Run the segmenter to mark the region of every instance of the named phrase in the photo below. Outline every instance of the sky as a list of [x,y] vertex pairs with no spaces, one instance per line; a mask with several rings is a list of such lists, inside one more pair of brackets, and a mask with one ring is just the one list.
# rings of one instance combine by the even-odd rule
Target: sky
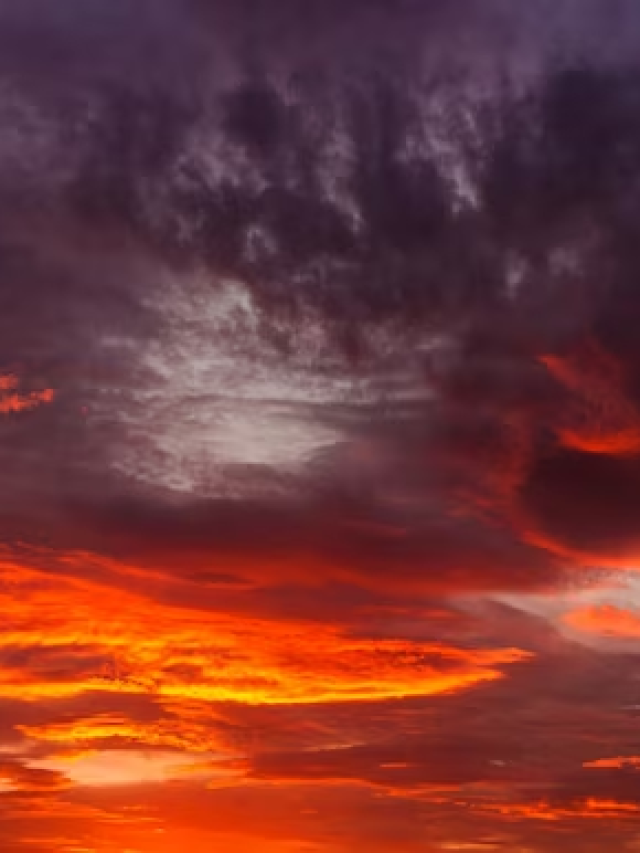
[[0,0],[0,850],[4,853],[583,853],[640,850],[640,65],[640,7],[630,0]]

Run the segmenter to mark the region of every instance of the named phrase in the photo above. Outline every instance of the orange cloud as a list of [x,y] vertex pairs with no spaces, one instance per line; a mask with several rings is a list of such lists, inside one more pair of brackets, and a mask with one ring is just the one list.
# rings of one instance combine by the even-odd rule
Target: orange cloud
[[635,803],[589,797],[583,800],[567,805],[557,805],[544,800],[528,803],[506,804],[495,805],[491,804],[478,807],[480,811],[495,812],[506,818],[512,818],[554,822],[574,818],[603,819],[601,820],[629,818],[637,821],[637,816],[640,811],[640,805]]
[[640,769],[640,756],[620,756],[618,757],[599,759],[584,763],[583,767],[591,769]]
[[180,714],[152,722],[135,721],[122,714],[97,714],[92,717],[82,717],[67,721],[43,724],[39,726],[18,725],[16,729],[30,739],[61,745],[71,745],[94,748],[106,744],[138,744],[149,747],[174,749],[189,752],[204,752],[211,749],[219,750],[225,748],[215,733],[215,715],[209,710],[207,717],[197,721],[184,714],[182,705],[178,704],[176,709]]
[[28,765],[16,760],[0,760],[0,791],[46,792],[64,789],[70,785],[70,781],[65,774],[58,769],[38,767],[34,765]]
[[[190,775],[207,778],[212,775],[212,766],[194,762],[189,756],[179,752],[167,750],[131,749],[111,749],[103,751],[88,752],[78,757],[70,764],[56,756],[31,762],[30,769],[34,767],[34,772],[47,772],[62,776],[67,784],[94,787],[106,787],[164,782]],[[225,774],[232,777],[236,774]]]
[[5,620],[0,641],[0,649],[23,650],[25,662],[18,668],[0,665],[0,697],[25,699],[62,698],[98,691],[257,704],[293,704],[372,700],[448,693],[502,677],[502,667],[525,660],[531,655],[517,648],[465,649],[441,642],[353,639],[343,636],[338,626],[320,624],[310,633],[307,623],[279,622],[165,605],[144,596],[76,579],[48,581],[40,574],[10,564],[0,565],[0,579],[8,583],[0,593]]
[[565,614],[564,621],[573,628],[583,632],[622,639],[632,639],[640,637],[640,613],[628,610],[612,605],[599,605],[576,610]]
[[51,403],[55,397],[55,392],[51,389],[47,389],[25,393],[21,393],[17,390],[19,386],[19,380],[15,375],[0,375],[0,413],[4,414],[17,413],[33,409],[41,405]]
[[[0,561],[0,603],[4,616],[0,645],[0,699],[41,704],[113,696],[132,701],[148,697],[157,713],[153,718],[138,718],[128,711],[84,713],[36,723],[19,722],[15,727],[38,756],[32,760],[29,770],[54,773],[71,786],[138,785],[205,776],[217,784],[246,777],[240,761],[245,749],[233,741],[227,721],[214,710],[220,702],[246,706],[298,707],[336,703],[357,703],[449,694],[503,678],[507,666],[528,660],[530,654],[517,648],[468,648],[438,641],[356,638],[344,634],[339,624],[317,623],[311,631],[307,622],[271,620],[166,604],[152,597],[153,582],[147,596],[101,582],[61,575],[51,576],[5,558]],[[65,556],[66,569],[97,559],[88,555]],[[129,568],[104,562],[102,569],[126,578]]]

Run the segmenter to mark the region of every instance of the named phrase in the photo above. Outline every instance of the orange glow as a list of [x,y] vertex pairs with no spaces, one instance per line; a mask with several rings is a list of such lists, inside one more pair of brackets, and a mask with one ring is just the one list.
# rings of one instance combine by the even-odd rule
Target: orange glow
[[622,639],[632,639],[640,637],[640,614],[611,605],[601,605],[573,611],[564,615],[565,622],[573,628],[583,632]]
[[621,756],[617,757],[599,759],[584,763],[582,767],[596,769],[640,769],[640,757],[636,756]]
[[[243,738],[231,731],[229,707],[294,714],[303,731],[310,708],[344,709],[348,720],[370,705],[397,702],[405,697],[444,697],[452,703],[463,691],[490,686],[507,676],[510,666],[533,660],[532,653],[508,646],[497,648],[421,640],[352,637],[337,623],[270,619],[167,604],[157,593],[163,576],[147,573],[147,595],[134,591],[144,571],[85,553],[68,553],[57,562],[58,574],[36,570],[27,563],[51,563],[45,550],[19,563],[6,555],[0,562],[0,603],[5,617],[0,638],[0,697],[52,710],[50,716],[14,724],[22,740],[0,768],[0,794],[43,795],[124,798],[113,811],[87,813],[79,820],[90,826],[97,853],[119,853],[123,850],[168,853],[184,842],[196,851],[244,849],[280,853],[288,843],[278,835],[292,818],[282,813],[273,827],[267,814],[238,835],[239,814],[213,819],[207,829],[180,829],[180,814],[199,789],[207,792],[227,810],[228,791],[242,792],[254,806],[269,792],[288,803],[305,826],[321,818],[324,802],[334,794],[386,799],[402,808],[409,798],[427,808],[464,809],[469,815],[488,815],[505,824],[533,821],[553,824],[568,820],[638,819],[635,805],[604,798],[588,798],[560,807],[545,800],[528,803],[510,803],[508,789],[495,776],[508,772],[508,762],[486,761],[476,782],[465,784],[444,780],[436,785],[420,779],[425,767],[409,753],[384,755],[343,775],[339,765],[320,765],[319,777],[278,776],[277,761],[272,775],[256,773],[252,755],[271,749],[269,730]],[[144,789],[152,802],[166,788],[175,800],[178,817],[165,818],[163,800],[147,814],[127,811],[131,791]],[[313,766],[313,750],[303,751],[303,770]],[[40,819],[49,826],[56,813],[43,811]],[[322,725],[308,722],[313,731],[323,737]],[[68,853],[67,843],[48,849]],[[353,745],[345,732],[341,745]],[[388,737],[384,728],[375,738]],[[71,817],[59,817],[67,827]],[[364,710],[365,719],[377,712]]]
[[490,805],[481,807],[483,811],[496,812],[508,818],[512,818],[554,822],[569,818],[608,819],[616,818],[621,819],[627,818],[637,820],[637,815],[640,811],[640,806],[634,803],[595,798],[587,798],[569,806],[558,806],[544,801],[494,806]]
[[[154,695],[161,698],[243,702],[253,704],[286,704],[365,700],[428,695],[451,692],[501,677],[501,666],[528,659],[529,654],[516,648],[466,650],[438,642],[416,642],[405,640],[355,640],[342,636],[338,627],[319,625],[310,633],[306,624],[282,623],[172,607],[135,594],[76,579],[56,579],[55,585],[39,574],[7,563],[0,565],[0,601],[5,617],[0,649],[34,648],[40,659],[34,669],[0,667],[0,697],[30,699],[74,697],[90,691]],[[47,657],[52,657],[56,678],[47,678]],[[56,657],[71,655],[66,674]],[[97,662],[84,665],[83,657]]]
[[36,391],[28,393],[21,393],[17,390],[19,386],[19,381],[17,377],[5,374],[0,376],[0,414],[8,414],[21,412],[33,409],[43,404],[51,403],[55,397],[55,392],[51,389],[45,389],[41,391]]

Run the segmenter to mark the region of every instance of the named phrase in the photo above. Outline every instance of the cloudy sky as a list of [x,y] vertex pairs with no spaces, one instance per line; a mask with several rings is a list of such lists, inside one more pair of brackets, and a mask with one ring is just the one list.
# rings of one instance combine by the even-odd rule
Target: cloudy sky
[[640,7],[632,0],[0,0],[0,849],[5,853],[419,853],[593,853],[640,850],[640,67]]

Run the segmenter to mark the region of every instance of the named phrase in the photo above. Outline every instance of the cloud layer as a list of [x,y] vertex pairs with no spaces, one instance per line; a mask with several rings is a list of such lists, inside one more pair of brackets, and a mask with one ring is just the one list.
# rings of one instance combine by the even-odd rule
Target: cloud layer
[[534,2],[523,10],[505,2],[285,2],[205,3],[198,0],[86,1],[0,0],[0,604],[0,846],[9,853],[167,853],[175,848],[320,853],[446,851],[638,849],[637,658],[640,477],[639,217],[640,67],[636,64],[638,11],[632,2]]

